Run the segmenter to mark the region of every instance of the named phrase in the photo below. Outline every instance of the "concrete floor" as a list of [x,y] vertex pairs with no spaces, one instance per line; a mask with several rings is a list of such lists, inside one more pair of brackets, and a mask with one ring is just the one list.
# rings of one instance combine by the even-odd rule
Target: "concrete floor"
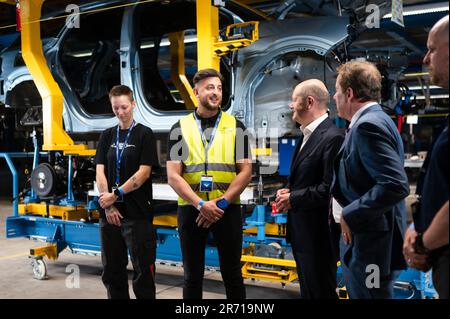
[[[42,246],[42,243],[36,243],[27,239],[5,239],[5,218],[12,215],[12,206],[10,201],[0,199],[0,299],[14,299],[18,298],[31,299],[102,299],[106,298],[106,291],[101,281],[102,267],[100,257],[75,255],[66,250],[61,253],[57,261],[50,261],[46,259],[49,280],[38,280],[34,279],[28,255],[30,248]],[[157,264],[156,269],[156,290],[158,299],[182,299],[183,268]],[[299,298],[299,288],[298,283],[288,284],[283,288],[279,283],[264,281],[253,281],[246,278],[245,282],[248,299],[286,299]],[[225,293],[220,273],[216,271],[206,271],[204,283],[204,299],[225,299]],[[72,274],[70,270],[70,265],[78,265],[80,272],[79,288],[70,288],[66,287],[66,281],[71,282]],[[132,278],[132,268],[129,263],[129,277]],[[130,295],[133,296],[130,281]]]

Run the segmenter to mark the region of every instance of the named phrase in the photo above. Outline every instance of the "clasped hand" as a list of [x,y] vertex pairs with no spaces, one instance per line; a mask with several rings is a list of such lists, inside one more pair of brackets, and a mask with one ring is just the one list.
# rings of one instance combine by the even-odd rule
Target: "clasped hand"
[[223,217],[224,211],[217,206],[217,202],[223,198],[219,198],[209,201],[207,201],[203,204],[201,208],[198,216],[196,220],[196,222],[199,227],[208,228],[214,223],[218,221],[218,220]]
[[98,201],[100,205],[103,209],[105,209],[109,207],[113,204],[114,204],[118,197],[114,193],[104,192],[102,193],[101,193]]
[[292,208],[291,206],[290,199],[290,190],[285,188],[277,191],[275,202],[277,206],[277,210],[280,212],[283,212],[288,210]]

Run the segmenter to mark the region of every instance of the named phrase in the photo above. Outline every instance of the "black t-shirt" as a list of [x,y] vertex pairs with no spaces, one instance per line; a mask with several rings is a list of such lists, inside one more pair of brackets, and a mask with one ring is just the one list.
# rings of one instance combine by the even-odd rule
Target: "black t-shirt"
[[414,216],[415,228],[418,232],[423,232],[428,228],[436,214],[449,198],[449,164],[448,160],[449,156],[449,146],[448,125],[447,125],[436,141],[431,151],[431,155],[429,164],[425,178],[422,191],[421,207],[418,216]]
[[[167,160],[182,161],[187,159],[189,152],[188,146],[181,134],[181,127],[179,121],[172,126],[169,135]],[[243,123],[236,119],[236,131],[235,154],[235,160],[238,161],[244,159],[251,159],[251,145],[250,141],[253,137],[246,129]],[[204,131],[207,142],[209,142],[211,134],[215,125],[219,113],[210,118],[203,118],[197,115],[201,122],[202,130]],[[173,153],[172,150],[172,146],[176,146]]]
[[[140,165],[146,165],[151,166],[153,171],[158,165],[158,163],[155,138],[151,129],[141,124],[136,124],[131,132],[125,149],[123,153],[121,162],[119,186],[122,185],[138,171]],[[139,188],[125,195],[123,203],[118,202],[114,205],[120,210],[121,214],[125,214],[124,218],[131,219],[139,219],[152,217],[152,181],[151,177]],[[96,165],[101,164],[105,165],[105,174],[107,179],[109,192],[114,185],[115,187],[116,173],[116,142],[117,126],[107,129],[102,134],[97,149],[95,160]],[[119,149],[122,149],[128,130],[119,130]],[[101,211],[101,218],[105,217],[103,209]]]

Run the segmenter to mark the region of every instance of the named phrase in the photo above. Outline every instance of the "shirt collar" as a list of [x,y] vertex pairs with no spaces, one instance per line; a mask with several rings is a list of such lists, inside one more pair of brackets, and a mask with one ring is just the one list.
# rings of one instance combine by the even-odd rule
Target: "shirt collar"
[[376,105],[379,103],[375,102],[368,102],[357,111],[353,116],[349,125],[349,128],[351,128],[356,122],[360,117],[365,110],[374,105]]
[[328,118],[328,113],[325,113],[325,114],[321,116],[309,124],[304,128],[301,126],[300,128],[303,134],[304,135],[308,135],[312,134],[319,125],[327,118]]
[[219,114],[220,113],[222,112],[221,108],[219,106],[219,111],[214,116],[207,118],[202,117],[197,113],[198,108],[195,108],[195,112],[198,119],[203,122],[214,122],[216,121]]

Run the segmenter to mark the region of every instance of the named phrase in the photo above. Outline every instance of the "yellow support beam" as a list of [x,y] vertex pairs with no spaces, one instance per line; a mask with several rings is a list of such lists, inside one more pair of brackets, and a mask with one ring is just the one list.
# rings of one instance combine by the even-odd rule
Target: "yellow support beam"
[[16,5],[16,0],[0,0],[0,3],[3,3],[12,5]]
[[245,263],[242,269],[242,274],[244,278],[248,278],[262,280],[274,281],[282,283],[289,283],[294,281],[298,279],[297,271],[293,269],[287,270],[273,270],[258,268],[253,267],[253,263]]
[[[259,35],[258,30],[259,22],[253,21],[229,25],[226,30],[226,35],[227,39],[224,41],[219,38],[219,11],[218,7],[213,5],[211,0],[196,0],[197,32],[197,47],[198,69],[213,68],[220,72],[220,57],[230,52],[238,50],[249,45],[258,40]],[[243,37],[235,38],[230,32],[241,28],[252,28],[251,36],[247,38]]]
[[212,5],[211,0],[197,0],[196,3],[197,31],[198,40],[197,45],[198,69],[212,68],[220,72],[220,59],[214,52],[214,43],[218,41],[219,29],[219,11],[218,7]]
[[176,214],[171,214],[173,215],[160,215],[154,216],[153,223],[154,226],[159,226],[174,227],[178,227],[177,216]]
[[230,52],[238,50],[251,44],[259,39],[259,21],[251,21],[249,22],[239,23],[228,25],[226,29],[225,39],[214,43],[214,53],[219,56],[222,56]]
[[192,88],[185,74],[185,60],[184,56],[185,52],[184,39],[184,31],[179,32],[169,33],[170,46],[171,58],[171,78],[179,92],[185,103],[186,109],[191,110],[195,108],[197,104],[197,100]]
[[44,137],[43,150],[54,151],[63,151],[67,154],[91,156],[95,154],[95,150],[88,150],[86,145],[75,144],[71,138],[66,132],[63,127],[62,117],[63,107],[63,95],[58,85],[54,79],[47,65],[45,57],[43,53],[40,30],[40,21],[42,4],[46,0],[21,0],[20,4],[21,6],[20,14],[22,26],[21,36],[22,46],[22,55],[26,65],[42,98],[43,125]]
[[296,268],[295,260],[291,260],[274,258],[261,257],[248,255],[242,255],[241,258],[241,262],[247,262],[254,263],[271,265],[278,266],[294,268]]
[[253,148],[252,150],[252,154],[256,156],[271,156],[272,154],[272,149],[270,148]]
[[97,211],[88,212],[83,206],[70,206],[48,205],[45,203],[29,203],[27,204],[20,204],[18,208],[19,215],[35,215],[45,217],[47,216],[47,208],[48,210],[48,216],[53,217],[61,218],[63,220],[67,220],[78,221],[82,219],[87,219],[90,217],[94,219],[99,219],[99,212]]
[[244,263],[241,270],[244,278],[250,278],[254,279],[274,281],[282,283],[289,283],[298,279],[298,275],[296,269],[296,264],[294,260],[281,259],[256,256],[252,255],[253,246],[250,246],[243,249],[240,261]]
[[[286,234],[286,225],[284,224],[266,223],[265,228],[265,234],[271,236],[285,236]],[[244,230],[244,234],[257,234],[258,228],[256,227],[251,227],[253,228],[248,228]]]
[[35,257],[37,257],[46,256],[48,259],[55,260],[58,258],[57,244],[51,244],[46,246],[37,248],[30,249],[30,256]]

